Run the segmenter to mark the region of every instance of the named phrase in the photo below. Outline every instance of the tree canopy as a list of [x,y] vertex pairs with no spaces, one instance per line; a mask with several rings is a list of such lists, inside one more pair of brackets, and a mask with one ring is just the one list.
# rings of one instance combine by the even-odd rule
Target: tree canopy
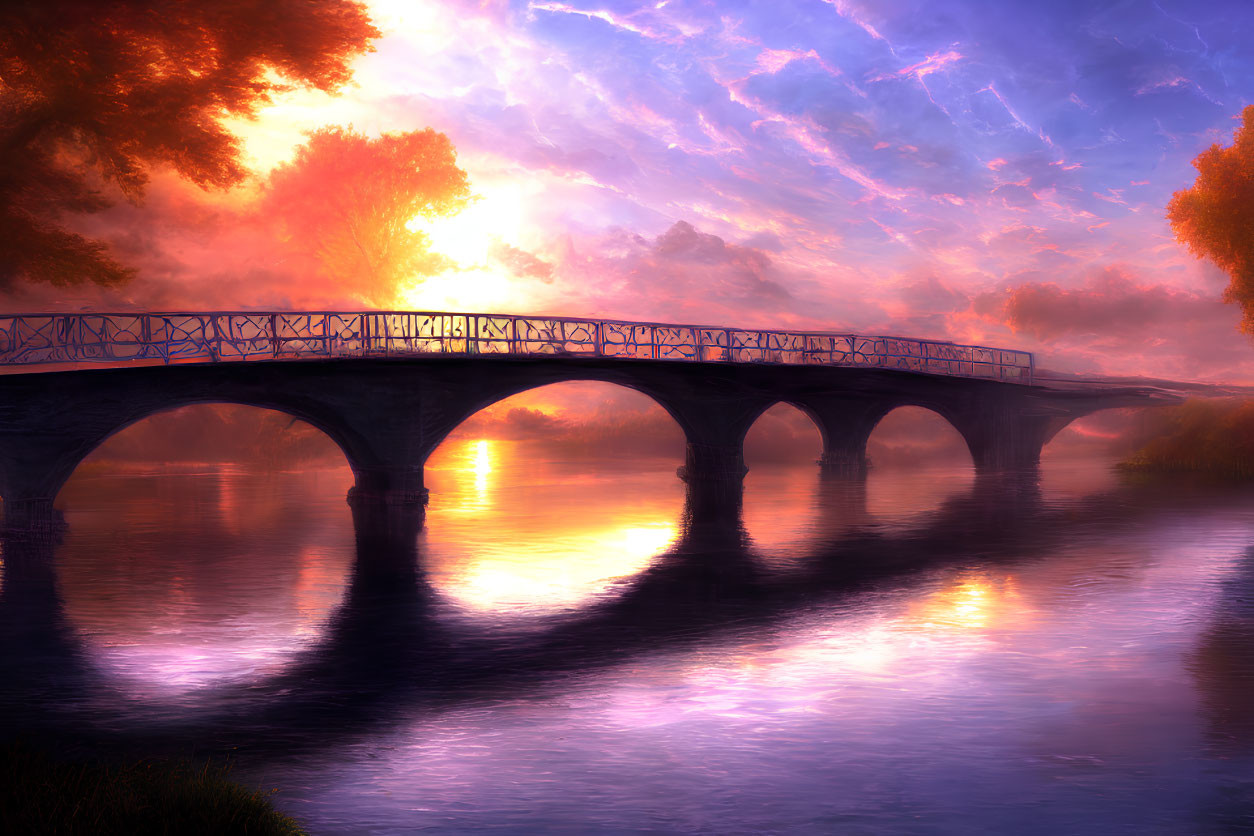
[[319,268],[341,288],[376,303],[391,301],[399,281],[436,272],[448,262],[430,251],[427,235],[409,228],[409,222],[419,216],[430,218],[454,214],[471,199],[466,173],[456,165],[455,150],[446,136],[430,129],[368,137],[350,128],[330,127],[313,131],[292,160],[272,171],[262,203],[263,212],[280,225],[282,238],[299,252],[316,257]]
[[109,193],[115,190],[136,203],[142,198],[152,165],[167,165],[184,178],[205,188],[231,186],[245,177],[238,140],[223,124],[224,116],[251,116],[276,93],[296,84],[332,92],[350,80],[350,60],[367,49],[378,33],[358,0],[14,0],[0,5],[0,287],[21,279],[59,284],[121,282],[132,272],[111,258],[104,243],[86,238],[65,226],[69,215],[100,211],[111,204]]
[[1191,188],[1176,192],[1168,205],[1167,216],[1177,237],[1197,256],[1209,259],[1228,274],[1231,282],[1225,292],[1225,301],[1241,305],[1243,313],[1242,330],[1254,336],[1254,105],[1243,110],[1241,127],[1234,133],[1234,144],[1228,148],[1214,144],[1197,156],[1193,163],[1199,174]]

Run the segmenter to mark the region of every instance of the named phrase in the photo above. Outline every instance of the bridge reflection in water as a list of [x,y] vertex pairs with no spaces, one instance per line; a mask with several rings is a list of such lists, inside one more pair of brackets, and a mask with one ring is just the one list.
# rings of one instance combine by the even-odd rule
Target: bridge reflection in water
[[[974,485],[959,477],[941,506],[920,516],[884,500],[881,514],[868,513],[865,481],[826,477],[798,489],[794,471],[761,474],[767,485],[793,484],[772,525],[755,525],[759,540],[791,540],[787,565],[760,553],[739,518],[702,518],[666,478],[665,464],[601,463],[576,482],[558,479],[538,502],[520,464],[497,460],[498,480],[484,485],[473,465],[478,443],[448,450],[446,460],[464,467],[441,485],[452,501],[425,534],[422,513],[396,511],[383,521],[355,506],[350,526],[337,496],[348,475],[343,471],[270,475],[225,470],[175,475],[83,475],[66,488],[74,500],[64,541],[9,529],[0,597],[8,665],[33,665],[7,681],[37,687],[57,706],[116,693],[122,700],[109,708],[143,726],[155,705],[181,705],[170,739],[201,733],[261,734],[274,718],[222,717],[217,713],[242,700],[253,709],[273,698],[289,713],[299,696],[318,704],[332,689],[386,699],[457,700],[464,688],[537,686],[557,672],[603,666],[672,636],[686,641],[741,618],[766,625],[812,595],[958,557],[1003,534],[1003,523],[1033,519],[1043,511],[1033,486],[1008,493],[1005,479]],[[876,488],[908,503],[910,473],[890,474]],[[492,510],[468,516],[458,509],[486,492]],[[542,500],[565,494],[564,513],[547,513]]]
[[[1080,752],[1091,797],[1130,798],[1158,814],[1180,800],[1191,779],[1168,765],[1207,757],[1209,744],[1170,743],[1193,719],[1189,694],[1134,687],[1144,681],[1196,684],[1215,753],[1207,782],[1249,753],[1248,718],[1232,695],[1248,673],[1248,515],[1238,509],[1249,497],[1089,482],[1043,493],[1037,481],[959,469],[928,472],[929,481],[953,490],[935,506],[910,514],[906,472],[855,480],[812,477],[756,536],[792,542],[786,562],[760,552],[739,519],[693,521],[679,492],[651,493],[669,482],[666,465],[593,468],[567,492],[584,500],[582,519],[546,518],[524,503],[527,478],[501,454],[485,475],[473,440],[435,466],[450,510],[423,533],[420,513],[350,519],[341,497],[350,473],[167,475],[159,492],[140,478],[80,474],[67,487],[69,529],[55,559],[49,541],[9,534],[0,611],[4,640],[0,726],[75,745],[151,752],[231,752],[245,771],[291,790],[284,803],[335,830],[334,816],[401,832],[407,823],[470,822],[466,817],[551,812],[553,787],[611,825],[623,825],[635,785],[666,794],[650,775],[690,783],[712,751],[774,792],[771,816],[858,803],[874,821],[899,823],[902,792],[933,816],[988,806],[994,787],[1004,800],[1043,791],[1055,831],[1066,832],[1070,780],[1040,782],[1040,769],[1070,775]],[[735,813],[759,824],[760,793],[747,786],[732,794],[683,783],[695,816]],[[676,526],[673,543],[600,559],[597,530],[631,531],[647,520]],[[889,779],[908,762],[925,784],[959,763],[984,778],[929,808],[924,789],[899,788]],[[598,740],[626,771],[620,790],[586,796],[578,753]],[[1104,711],[1060,715],[1057,703],[1089,705],[1110,687],[1119,694],[1117,731]],[[1177,747],[1170,758],[1125,757],[1131,738]],[[793,772],[824,776],[799,799],[780,780]],[[453,518],[478,501],[487,504],[479,534]],[[1178,793],[1138,795],[1149,771],[1156,779],[1173,778]],[[750,478],[775,491],[800,483],[762,468]],[[1121,805],[1085,810],[1086,821],[1127,821]],[[1181,670],[1177,644],[1195,640],[1190,671]],[[1084,731],[1084,743],[1033,743],[1038,733],[1056,740]],[[1225,579],[1213,616],[1199,608]],[[532,555],[548,574],[517,574]],[[324,775],[348,786],[328,801]],[[744,810],[717,807],[728,798],[750,798]],[[268,646],[242,640],[242,634],[270,637]],[[1203,823],[1234,814],[1199,812]]]

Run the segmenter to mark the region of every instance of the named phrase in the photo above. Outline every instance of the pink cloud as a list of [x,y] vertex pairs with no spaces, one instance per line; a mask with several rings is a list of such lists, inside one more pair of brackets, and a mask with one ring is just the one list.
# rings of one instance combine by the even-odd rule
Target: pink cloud
[[823,0],[827,5],[832,6],[841,17],[849,21],[860,28],[874,39],[889,45],[891,52],[893,46],[876,28],[867,21],[861,11],[856,9],[846,0]]
[[833,76],[841,76],[841,72],[824,61],[813,48],[803,52],[795,49],[765,49],[757,56],[757,68],[763,72],[773,74],[777,73],[793,62],[797,61],[812,60],[828,73]]
[[934,53],[921,61],[909,66],[890,73],[877,75],[869,79],[873,82],[886,80],[894,78],[913,78],[921,81],[925,76],[944,70],[948,66],[962,60],[965,56],[953,50]]
[[1165,78],[1143,84],[1134,91],[1134,95],[1140,96],[1152,92],[1167,89],[1192,86],[1193,82],[1182,76],[1177,75],[1167,78]]
[[510,270],[514,275],[539,279],[547,284],[553,281],[554,266],[533,254],[505,243],[498,241],[491,248],[489,254],[494,261]]
[[602,21],[615,28],[652,40],[667,42],[681,40],[686,36],[682,31],[664,32],[657,28],[638,22],[636,14],[619,15],[606,10],[577,8],[561,2],[550,2],[538,3],[532,2],[528,8],[533,11],[543,11],[581,16]]

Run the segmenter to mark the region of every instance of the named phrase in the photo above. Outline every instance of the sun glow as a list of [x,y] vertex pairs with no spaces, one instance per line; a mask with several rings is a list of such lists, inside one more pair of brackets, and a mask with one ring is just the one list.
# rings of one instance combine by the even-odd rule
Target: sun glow
[[421,232],[428,236],[432,250],[453,259],[464,268],[482,267],[490,261],[493,246],[502,243],[516,243],[522,235],[523,221],[523,206],[526,196],[520,184],[498,183],[487,189],[476,182],[477,197],[467,206],[452,216],[434,218],[416,217],[407,224],[408,229]]
[[534,302],[535,292],[544,284],[519,266],[515,258],[534,259],[537,264],[538,232],[533,226],[528,208],[534,206],[544,189],[538,179],[492,170],[476,170],[467,163],[476,196],[468,206],[452,216],[437,218],[415,217],[405,226],[428,237],[431,251],[449,259],[451,266],[435,276],[417,276],[400,286],[396,294],[401,305],[411,308],[437,308],[441,310],[489,310],[493,308],[519,308]]
[[[414,278],[397,289],[397,301],[403,308],[415,309],[476,310],[508,309],[526,305],[534,295],[536,280],[518,276],[506,259],[511,251],[531,251],[526,207],[536,198],[541,185],[522,179],[507,179],[488,176],[471,176],[478,196],[456,215],[436,218],[415,217],[406,225],[409,229],[426,234],[431,251],[449,259],[454,264],[438,275]],[[517,286],[524,281],[526,288]]]

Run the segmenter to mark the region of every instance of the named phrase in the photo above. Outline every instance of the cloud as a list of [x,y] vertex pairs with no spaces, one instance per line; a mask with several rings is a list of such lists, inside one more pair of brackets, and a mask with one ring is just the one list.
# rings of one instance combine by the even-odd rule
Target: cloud
[[1187,380],[1241,380],[1254,357],[1254,346],[1238,332],[1239,310],[1220,301],[1218,288],[1207,293],[1148,280],[1124,264],[1073,273],[1074,283],[1048,280],[1038,273],[1005,283],[1000,289],[975,295],[968,313],[955,318],[960,321],[980,320],[1009,330],[1004,342],[1036,353],[1038,368],[1120,375],[1139,375]]
[[947,66],[962,60],[964,56],[953,49],[928,55],[925,59],[891,73],[880,74],[868,79],[872,82],[886,80],[892,78],[913,78],[921,82],[924,77],[930,74],[943,71]]
[[746,310],[760,315],[788,311],[795,301],[785,285],[789,278],[769,253],[754,247],[733,244],[716,235],[702,232],[687,221],[677,221],[652,241],[622,230],[586,243],[586,249],[567,251],[558,270],[568,284],[582,289],[585,298],[599,309],[625,318],[710,320],[718,317],[741,319]]
[[573,426],[571,422],[537,409],[524,406],[517,406],[506,409],[500,408],[481,411],[462,424],[457,431],[460,437],[487,437],[516,440],[536,439],[555,440],[567,436]]
[[[379,3],[387,34],[356,66],[356,84],[337,96],[294,92],[240,128],[249,155],[269,165],[322,123],[353,123],[366,133],[431,127],[449,134],[474,184],[497,186],[515,209],[488,258],[495,285],[465,274],[476,309],[788,327],[869,329],[975,341],[1033,344],[1091,368],[1175,368],[1254,379],[1254,355],[1231,330],[1232,313],[1217,304],[1215,278],[1174,243],[1161,211],[1172,192],[1192,182],[1191,158],[1213,141],[1228,142],[1235,105],[1222,109],[1209,100],[1254,101],[1254,53],[1244,49],[1240,34],[1254,24],[1254,8],[1235,3],[1198,4],[1186,26],[1148,5],[950,3],[937,15],[917,15],[914,0],[835,0],[728,7],[724,4],[459,1]],[[218,198],[157,176],[147,206],[119,208],[86,222],[141,272],[126,289],[24,288],[2,300],[9,307],[353,307],[359,302],[309,270],[298,254],[277,255],[262,224],[241,214],[245,196]],[[1091,278],[1114,263],[1142,293],[1093,285]],[[1127,317],[1102,333],[1102,304],[1118,319],[1124,303],[1155,326],[1139,331]],[[1163,300],[1175,305],[1181,318],[1175,329]]]
[[908,310],[921,313],[953,312],[965,309],[971,304],[968,294],[951,286],[934,274],[930,273],[924,277],[909,284],[902,285],[898,294],[907,305]]
[[554,266],[531,253],[497,240],[491,247],[489,253],[490,257],[498,263],[506,267],[515,275],[536,278],[546,283],[551,283],[553,279]]
[[452,440],[486,438],[528,442],[540,445],[550,454],[604,456],[648,455],[683,460],[685,445],[683,433],[673,418],[654,402],[637,392],[610,384],[580,382],[553,385],[515,395],[477,413],[458,427],[450,436]]
[[1231,311],[1218,298],[1156,284],[1140,285],[1124,270],[1118,267],[1110,267],[1092,276],[1083,287],[1069,290],[1049,282],[1029,282],[1011,289],[1004,299],[1004,310],[1008,324],[1017,331],[1024,331],[1042,340],[1082,334],[1116,336],[1137,341],[1154,341],[1170,336],[1162,329],[1185,325],[1196,328],[1199,323],[1214,325],[1230,319]]

